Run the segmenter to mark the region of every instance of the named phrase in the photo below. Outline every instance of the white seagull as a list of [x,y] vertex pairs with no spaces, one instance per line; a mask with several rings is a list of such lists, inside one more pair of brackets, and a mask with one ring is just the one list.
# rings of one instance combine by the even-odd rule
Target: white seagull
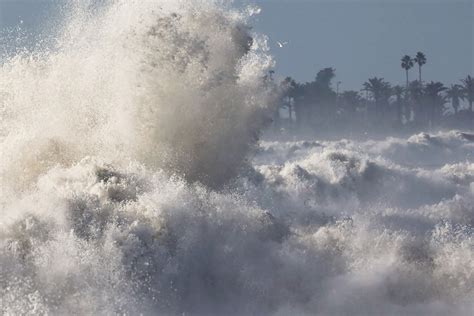
[[288,42],[287,41],[282,43],[283,42],[277,41],[278,46],[281,48],[282,48],[288,44]]

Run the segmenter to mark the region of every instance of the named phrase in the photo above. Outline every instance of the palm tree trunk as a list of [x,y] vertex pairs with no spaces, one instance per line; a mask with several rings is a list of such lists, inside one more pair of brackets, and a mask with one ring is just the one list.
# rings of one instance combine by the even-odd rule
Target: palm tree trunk
[[474,125],[474,121],[473,108],[473,102],[472,98],[470,99],[469,100],[470,113],[471,115],[470,114],[471,119],[471,125]]
[[422,81],[421,72],[421,65],[419,65],[419,79],[420,85]]
[[402,117],[402,103],[401,98],[397,100],[397,118],[400,125],[402,125],[403,122]]
[[434,127],[434,123],[437,117],[437,111],[436,104],[433,102],[431,117],[430,122],[430,127]]
[[410,121],[411,115],[411,111],[409,103],[409,80],[408,69],[406,69],[406,87],[404,100],[405,102],[405,107],[406,111],[410,113],[409,115],[407,112],[406,118],[407,116],[407,121]]
[[407,92],[409,87],[409,82],[408,69],[406,69],[406,86]]

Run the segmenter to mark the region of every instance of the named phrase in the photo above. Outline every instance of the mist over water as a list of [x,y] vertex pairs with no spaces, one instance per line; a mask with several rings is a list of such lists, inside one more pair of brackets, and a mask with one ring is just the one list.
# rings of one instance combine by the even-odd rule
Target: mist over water
[[257,10],[251,7],[238,11],[220,1],[162,1],[115,1],[97,6],[83,1],[71,3],[63,13],[52,38],[44,39],[45,45],[32,51],[11,54],[0,67],[0,208],[0,313],[5,314],[47,314],[242,315],[467,315],[474,309],[474,160],[474,133],[450,131],[381,140],[297,141],[256,141],[273,109],[275,90],[262,79],[273,64],[264,36],[253,32],[247,25]]

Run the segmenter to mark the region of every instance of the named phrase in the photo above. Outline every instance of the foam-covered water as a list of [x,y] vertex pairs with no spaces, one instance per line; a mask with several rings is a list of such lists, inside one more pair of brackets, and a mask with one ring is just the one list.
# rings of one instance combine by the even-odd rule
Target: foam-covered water
[[474,134],[455,131],[414,135],[407,139],[392,138],[376,141],[329,141],[259,142],[256,155],[248,155],[271,107],[271,88],[262,79],[272,61],[266,50],[264,37],[252,33],[246,23],[253,10],[235,11],[225,5],[207,1],[120,1],[92,10],[82,3],[69,10],[55,47],[12,56],[0,69],[1,122],[0,307],[1,314],[54,314],[275,315],[469,315],[474,307],[474,164],[473,160]]

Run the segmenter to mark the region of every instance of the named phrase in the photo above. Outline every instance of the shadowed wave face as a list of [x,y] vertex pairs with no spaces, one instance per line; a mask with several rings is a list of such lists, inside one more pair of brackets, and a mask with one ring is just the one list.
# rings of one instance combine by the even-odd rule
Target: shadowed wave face
[[247,24],[257,9],[249,8],[239,11],[217,1],[116,1],[98,6],[74,1],[64,11],[52,37],[44,40],[55,45],[10,55],[0,68],[0,194],[0,314],[44,314],[253,315],[468,315],[473,308],[473,257],[474,193],[473,134],[453,131],[435,134],[418,134],[406,139],[272,142],[255,141],[272,108],[273,88],[263,78],[273,62],[266,48],[265,37],[252,32]]

